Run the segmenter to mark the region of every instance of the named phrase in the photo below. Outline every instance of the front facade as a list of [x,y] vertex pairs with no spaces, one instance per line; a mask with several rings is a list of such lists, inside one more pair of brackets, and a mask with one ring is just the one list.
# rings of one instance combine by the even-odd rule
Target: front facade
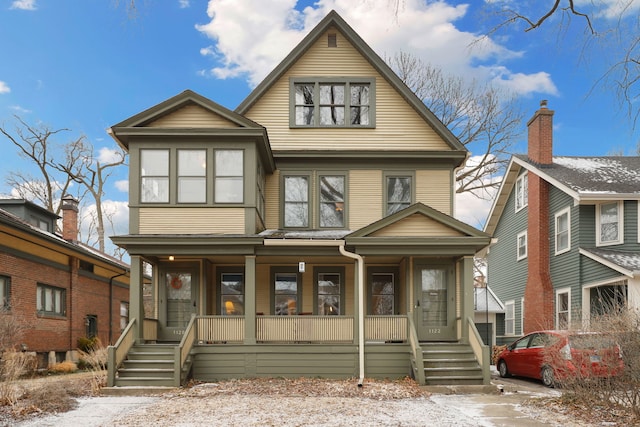
[[[88,247],[77,241],[77,202],[72,198],[65,198],[63,206],[63,235],[55,233],[58,216],[28,201],[13,199],[0,199],[0,321],[8,328],[14,324],[21,333],[14,340],[4,336],[1,342],[17,350],[37,353],[39,368],[46,368],[51,364],[67,360],[74,360],[79,339],[97,337],[105,346],[114,343],[128,322],[129,282],[128,276],[129,270],[128,265]],[[8,348],[0,348],[1,353]]]
[[586,325],[591,317],[625,306],[632,308],[640,308],[640,227],[640,157],[561,157],[552,155],[552,119],[554,113],[543,104],[529,123],[529,154],[513,156],[484,230],[495,237],[487,252],[489,284],[505,307],[504,319],[498,325],[503,344],[528,332],[544,329],[564,329]]
[[[473,320],[473,255],[490,242],[486,234],[452,218],[456,169],[467,159],[467,151],[349,26],[332,11],[233,112],[196,93],[186,91],[112,127],[110,133],[130,153],[130,234],[112,238],[132,255],[131,336],[122,346],[130,348],[150,342],[180,344],[175,353],[181,369],[190,364],[192,377],[202,380],[257,376],[394,377],[414,375],[424,381],[423,343],[447,343],[476,353],[473,381],[488,381],[488,360],[481,360],[486,349],[478,342]],[[117,349],[110,360],[110,384],[135,384],[136,367],[126,368],[126,351]],[[141,280],[143,261],[152,265],[154,280],[151,309],[144,313]],[[442,375],[433,367],[432,382]]]

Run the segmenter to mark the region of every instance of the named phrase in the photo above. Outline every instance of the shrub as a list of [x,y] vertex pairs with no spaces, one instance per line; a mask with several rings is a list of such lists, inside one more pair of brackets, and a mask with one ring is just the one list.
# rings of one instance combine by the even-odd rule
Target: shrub
[[97,339],[92,349],[86,352],[79,349],[79,355],[82,365],[87,367],[87,368],[92,374],[91,386],[94,393],[98,392],[102,386],[106,385],[106,374],[104,371],[107,364],[108,352],[107,348],[102,345],[101,341]]
[[77,349],[82,352],[89,352],[94,349],[99,343],[100,339],[96,336],[92,337],[82,337],[78,338],[77,343]]
[[78,369],[77,365],[73,362],[69,361],[59,363],[55,364],[47,369],[52,373],[72,373],[77,371]]

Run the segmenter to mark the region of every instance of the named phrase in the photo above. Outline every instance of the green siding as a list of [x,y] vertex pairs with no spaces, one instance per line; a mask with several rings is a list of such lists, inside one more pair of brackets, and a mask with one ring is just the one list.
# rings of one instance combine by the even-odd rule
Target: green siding
[[[527,258],[517,261],[517,235],[521,232],[527,230],[528,206],[515,213],[515,185],[511,191],[500,219],[497,225],[494,236],[498,240],[491,247],[487,256],[488,266],[487,274],[488,284],[497,296],[503,303],[510,300],[515,300],[515,333],[520,335],[522,326],[520,320],[522,316],[521,298],[524,294],[524,289],[526,285],[528,271]],[[504,335],[504,316],[501,321],[497,321],[496,332],[497,336]]]

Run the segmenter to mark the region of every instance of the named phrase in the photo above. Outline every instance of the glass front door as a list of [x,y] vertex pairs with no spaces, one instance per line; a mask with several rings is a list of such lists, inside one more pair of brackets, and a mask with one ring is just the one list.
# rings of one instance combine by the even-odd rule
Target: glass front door
[[419,341],[451,341],[456,339],[455,328],[455,293],[453,287],[453,268],[444,266],[417,266],[414,279],[415,285],[415,322]]
[[184,268],[167,271],[161,275],[161,280],[165,283],[161,283],[159,322],[160,324],[159,339],[165,341],[180,341],[189,322],[192,314],[197,314],[198,277],[197,273],[197,269]]

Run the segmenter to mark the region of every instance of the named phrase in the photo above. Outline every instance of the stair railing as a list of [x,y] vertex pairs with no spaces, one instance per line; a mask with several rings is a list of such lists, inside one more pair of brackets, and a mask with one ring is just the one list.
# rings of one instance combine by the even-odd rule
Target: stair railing
[[483,376],[483,384],[490,384],[490,371],[489,366],[491,362],[490,359],[490,347],[484,344],[482,339],[477,329],[473,320],[469,316],[467,319],[467,323],[469,331],[469,343],[482,370]]
[[174,386],[179,387],[182,383],[182,372],[189,357],[191,350],[196,339],[196,315],[192,314],[191,318],[186,328],[180,344],[175,348],[174,365]]
[[411,361],[411,367],[414,373],[415,379],[420,385],[425,385],[425,378],[423,356],[422,348],[421,348],[413,319],[413,313],[409,312],[407,315],[408,323],[408,339],[411,349],[410,359]]
[[108,346],[107,351],[107,386],[111,387],[115,386],[116,373],[120,365],[121,365],[135,341],[135,337],[134,335],[136,319],[132,318],[120,336],[114,346]]

